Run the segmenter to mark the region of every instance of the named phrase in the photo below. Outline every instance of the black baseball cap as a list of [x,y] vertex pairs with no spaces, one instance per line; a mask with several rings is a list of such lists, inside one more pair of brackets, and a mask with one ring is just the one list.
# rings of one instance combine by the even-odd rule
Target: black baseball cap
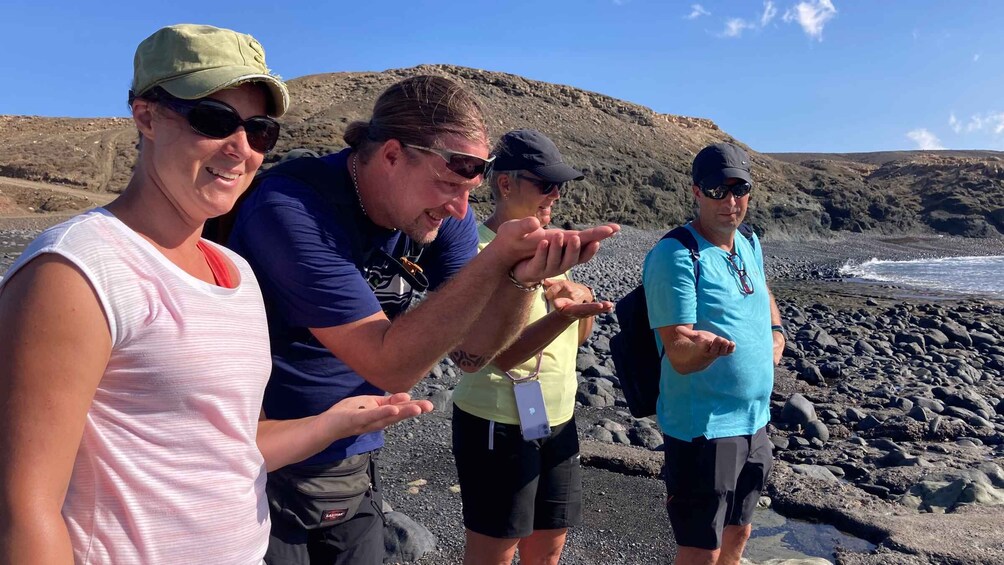
[[558,183],[584,179],[584,174],[564,163],[556,145],[542,133],[533,129],[518,129],[505,134],[496,147],[496,159],[492,168],[497,171],[509,171],[526,170],[546,181]]
[[694,158],[692,170],[693,183],[698,186],[715,187],[722,185],[727,178],[737,178],[753,184],[750,172],[750,160],[746,152],[738,146],[728,143],[719,143],[704,148]]

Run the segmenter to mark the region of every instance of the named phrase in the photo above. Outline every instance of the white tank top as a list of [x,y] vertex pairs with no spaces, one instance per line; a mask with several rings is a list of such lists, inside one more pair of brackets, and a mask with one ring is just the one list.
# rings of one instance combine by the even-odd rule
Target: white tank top
[[89,410],[62,512],[69,531],[76,563],[151,564],[260,564],[267,546],[270,524],[265,492],[266,470],[255,440],[263,392],[272,367],[261,291],[248,264],[235,253],[215,245],[237,265],[241,280],[236,289],[226,289],[202,281],[186,273],[107,211],[99,208],[47,230],[31,243],[0,283],[0,290],[14,272],[41,253],[56,253],[77,265],[93,286],[108,320],[112,341],[112,353]]

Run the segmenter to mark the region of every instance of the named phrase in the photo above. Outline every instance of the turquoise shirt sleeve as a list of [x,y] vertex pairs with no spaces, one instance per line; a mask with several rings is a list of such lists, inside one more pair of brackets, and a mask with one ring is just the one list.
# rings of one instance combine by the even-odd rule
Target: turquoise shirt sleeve
[[697,303],[694,266],[689,253],[678,240],[668,238],[660,241],[647,255],[643,270],[643,283],[646,297],[650,327],[654,329],[677,324],[694,324],[697,320]]

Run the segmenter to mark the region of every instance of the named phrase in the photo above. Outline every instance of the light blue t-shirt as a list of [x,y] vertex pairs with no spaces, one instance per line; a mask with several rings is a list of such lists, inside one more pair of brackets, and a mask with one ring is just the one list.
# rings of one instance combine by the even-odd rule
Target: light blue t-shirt
[[[744,295],[738,273],[730,264],[729,253],[713,245],[702,237],[688,224],[697,241],[700,254],[700,279],[695,291],[694,265],[686,248],[675,239],[664,238],[649,252],[644,265],[643,275],[650,325],[653,329],[676,324],[694,324],[694,329],[709,331],[736,342],[735,351],[730,355],[718,358],[703,370],[683,376],[674,370],[667,357],[663,358],[657,414],[660,427],[666,435],[686,441],[702,436],[710,439],[752,434],[768,423],[770,395],[773,385],[773,340],[771,328],[770,305],[759,242],[754,234],[755,249],[745,237],[736,232],[734,248],[744,264],[754,293]],[[657,346],[663,351],[662,341],[656,331]]]

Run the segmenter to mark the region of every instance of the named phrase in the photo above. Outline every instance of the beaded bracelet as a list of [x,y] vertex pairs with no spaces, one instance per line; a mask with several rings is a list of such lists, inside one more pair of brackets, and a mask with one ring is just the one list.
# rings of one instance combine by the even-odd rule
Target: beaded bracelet
[[536,290],[541,287],[541,283],[539,282],[533,284],[528,286],[523,284],[516,278],[513,270],[511,269],[508,273],[508,277],[511,282],[518,288],[522,291],[527,292],[532,292]]

